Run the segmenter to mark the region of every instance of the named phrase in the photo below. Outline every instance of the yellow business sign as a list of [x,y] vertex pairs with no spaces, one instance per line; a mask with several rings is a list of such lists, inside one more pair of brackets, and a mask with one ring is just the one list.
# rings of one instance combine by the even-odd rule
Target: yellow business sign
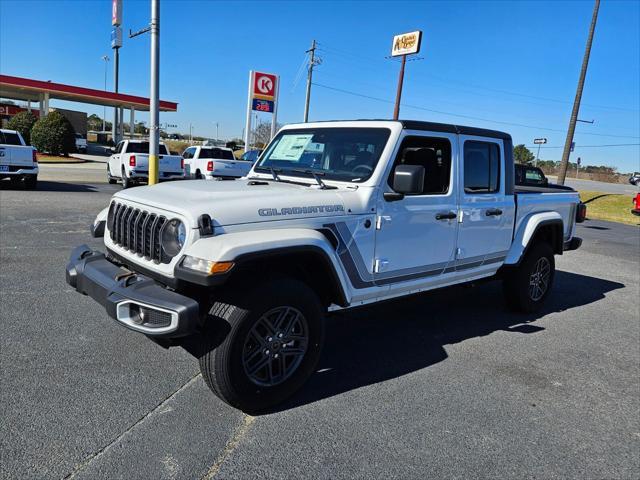
[[415,31],[413,32],[405,33],[394,36],[391,56],[400,56],[418,53],[420,51],[422,32],[420,31]]

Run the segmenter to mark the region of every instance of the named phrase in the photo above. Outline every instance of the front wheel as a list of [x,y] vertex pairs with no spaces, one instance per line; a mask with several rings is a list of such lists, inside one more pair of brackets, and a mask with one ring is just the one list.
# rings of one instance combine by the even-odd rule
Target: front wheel
[[550,245],[545,242],[533,245],[526,254],[519,266],[507,274],[503,282],[505,297],[508,304],[513,310],[529,313],[537,312],[543,305],[551,290],[555,274],[554,252]]
[[235,299],[231,296],[228,300],[215,302],[209,313],[199,361],[202,374],[208,386],[217,396],[230,405],[247,412],[258,412],[266,410],[288,398],[303,385],[314,370],[319,358],[324,338],[324,326],[322,309],[316,294],[303,283],[292,279],[280,279],[276,281],[265,283]]

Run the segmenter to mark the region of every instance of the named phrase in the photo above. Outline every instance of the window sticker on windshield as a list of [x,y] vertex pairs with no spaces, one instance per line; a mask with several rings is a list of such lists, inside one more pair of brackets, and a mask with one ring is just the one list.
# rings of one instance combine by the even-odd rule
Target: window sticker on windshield
[[307,146],[310,142],[314,134],[302,134],[300,135],[284,135],[277,144],[270,156],[270,160],[299,161]]

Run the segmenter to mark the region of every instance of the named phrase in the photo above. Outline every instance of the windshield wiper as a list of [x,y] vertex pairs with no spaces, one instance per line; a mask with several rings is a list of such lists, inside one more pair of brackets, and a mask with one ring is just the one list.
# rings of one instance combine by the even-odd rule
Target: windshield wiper
[[337,189],[337,187],[325,184],[320,177],[327,174],[324,172],[319,172],[314,170],[308,169],[291,169],[290,171],[298,173],[302,173],[306,174],[311,175],[318,184],[321,189]]

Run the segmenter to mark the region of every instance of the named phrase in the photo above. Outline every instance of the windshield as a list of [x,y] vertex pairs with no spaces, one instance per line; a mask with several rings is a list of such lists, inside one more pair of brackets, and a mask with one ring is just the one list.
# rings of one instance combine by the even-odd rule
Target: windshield
[[286,175],[308,177],[308,170],[320,175],[327,179],[351,182],[361,182],[367,180],[373,172],[390,135],[390,130],[385,128],[318,128],[314,129],[288,130],[281,132],[270,144],[267,151],[262,155],[254,171],[270,173],[270,169]]
[[200,152],[199,158],[204,159],[219,159],[234,160],[235,158],[231,150],[226,150],[218,148],[202,148]]

